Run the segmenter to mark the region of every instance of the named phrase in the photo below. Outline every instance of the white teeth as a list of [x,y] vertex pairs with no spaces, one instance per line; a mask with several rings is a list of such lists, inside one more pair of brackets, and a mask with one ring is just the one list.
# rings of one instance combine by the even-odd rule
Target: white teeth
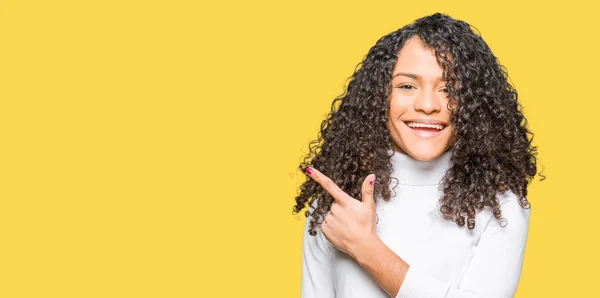
[[436,124],[429,124],[413,122],[410,122],[406,125],[412,128],[417,127],[421,127],[432,128],[436,129],[441,130],[444,128],[444,125]]

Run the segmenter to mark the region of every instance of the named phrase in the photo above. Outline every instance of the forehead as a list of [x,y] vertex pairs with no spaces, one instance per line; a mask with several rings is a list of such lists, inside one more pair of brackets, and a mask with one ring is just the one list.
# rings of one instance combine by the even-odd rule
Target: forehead
[[413,36],[407,40],[403,46],[399,51],[397,55],[398,58],[394,67],[394,73],[399,72],[409,72],[421,75],[422,76],[432,76],[437,78],[443,71],[443,69],[438,63],[433,48],[427,48],[421,39],[417,36]]

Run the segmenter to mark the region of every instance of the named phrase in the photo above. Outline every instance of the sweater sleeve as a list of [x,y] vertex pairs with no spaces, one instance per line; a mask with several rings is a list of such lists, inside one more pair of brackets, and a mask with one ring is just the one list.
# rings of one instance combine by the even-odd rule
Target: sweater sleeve
[[329,242],[322,233],[320,226],[316,228],[317,235],[313,236],[309,235],[308,231],[310,218],[307,218],[305,223],[302,241],[302,267],[301,290],[301,298],[335,298],[335,293],[332,275],[332,258],[328,248]]
[[499,222],[493,215],[483,231],[472,258],[464,272],[458,287],[438,280],[417,264],[411,264],[397,295],[396,298],[439,298],[443,297],[450,298],[498,298],[513,297],[516,291],[521,272],[528,230],[530,214],[530,209],[523,209],[513,194],[511,199],[501,205],[502,216],[508,220],[506,227],[501,227]]

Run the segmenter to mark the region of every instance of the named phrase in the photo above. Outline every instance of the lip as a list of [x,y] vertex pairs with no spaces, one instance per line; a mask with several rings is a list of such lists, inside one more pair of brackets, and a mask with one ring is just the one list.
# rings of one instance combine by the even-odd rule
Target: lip
[[408,119],[410,120],[405,120],[403,121],[405,124],[410,122],[414,122],[428,124],[439,124],[444,126],[444,129],[447,125],[448,126],[447,122],[437,120],[433,119]]
[[[407,129],[408,129],[412,132],[417,136],[423,138],[430,138],[435,137],[441,134],[447,127],[447,125],[442,122],[423,122],[426,120],[409,120],[411,121],[407,121],[403,122],[403,123]],[[410,122],[415,122],[431,124],[439,124],[444,125],[444,128],[438,131],[429,131],[421,130],[417,128],[413,129],[406,124]],[[436,121],[434,120],[427,120],[430,121]]]

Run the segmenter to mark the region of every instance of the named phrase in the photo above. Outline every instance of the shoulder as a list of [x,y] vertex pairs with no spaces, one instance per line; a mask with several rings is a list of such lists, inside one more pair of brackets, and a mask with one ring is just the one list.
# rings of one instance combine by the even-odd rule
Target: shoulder
[[523,217],[530,217],[531,206],[522,207],[520,203],[520,198],[514,193],[510,190],[508,190],[503,193],[498,193],[496,197],[500,206],[500,208],[503,214],[506,212],[512,216]]
[[496,196],[496,197],[498,201],[501,206],[503,205],[511,202],[519,204],[519,199],[517,195],[513,192],[510,190],[508,190],[502,193],[498,192]]
[[500,206],[502,220],[497,220],[493,215],[493,213],[490,214],[490,218],[484,230],[492,231],[495,233],[501,231],[514,234],[526,234],[528,230],[531,209],[530,205],[526,208],[521,207],[518,196],[510,190],[508,190],[503,193],[498,193],[496,197]]
[[[313,220],[312,216],[307,217],[305,222],[304,231],[305,237],[312,237],[317,245],[319,246],[330,255],[332,255],[333,249],[334,247],[324,235],[321,229],[321,224],[317,224],[315,228],[315,232],[318,233],[313,237],[309,236],[308,232],[310,224]],[[317,207],[318,202],[318,198],[315,198],[308,208],[309,212],[313,212]]]

